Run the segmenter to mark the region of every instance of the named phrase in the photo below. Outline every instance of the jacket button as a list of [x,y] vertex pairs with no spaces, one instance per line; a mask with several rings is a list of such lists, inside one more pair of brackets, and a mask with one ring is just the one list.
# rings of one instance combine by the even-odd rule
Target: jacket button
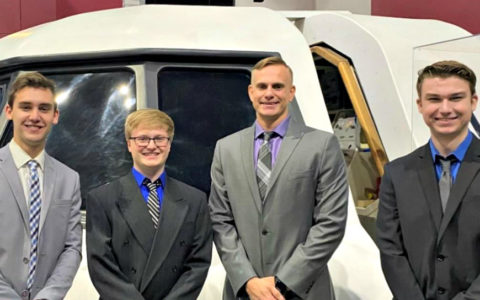
[[182,246],[182,247],[186,245],[186,242],[183,240],[180,241],[180,246]]
[[443,262],[445,260],[445,256],[441,255],[438,255],[437,258],[438,263],[439,262]]
[[269,232],[265,229],[263,230],[262,231],[262,235],[267,235],[268,233]]
[[124,241],[123,244],[125,246],[129,244],[129,240],[128,239]]
[[439,292],[437,293],[441,295],[445,293],[445,289],[443,288],[438,288],[437,292]]
[[23,258],[23,263],[26,264],[30,263],[29,262],[29,259],[26,257]]
[[177,272],[177,268],[175,265],[173,268],[172,266],[172,270],[171,268],[172,272],[175,272],[173,273]]
[[136,274],[136,269],[132,267],[131,269],[131,273],[134,274]]

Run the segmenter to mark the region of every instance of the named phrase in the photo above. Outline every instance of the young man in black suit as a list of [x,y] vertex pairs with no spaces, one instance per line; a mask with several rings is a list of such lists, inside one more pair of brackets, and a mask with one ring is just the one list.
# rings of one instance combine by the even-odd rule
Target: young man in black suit
[[131,172],[115,181],[100,187],[89,193],[87,200],[87,253],[89,272],[93,283],[103,300],[124,300],[197,299],[206,278],[211,259],[212,237],[210,221],[207,207],[206,194],[168,176],[165,171],[165,163],[168,157],[174,132],[174,125],[172,119],[164,113],[155,109],[142,109],[132,113],[126,118],[125,129],[126,141],[133,160],[133,167]]
[[417,86],[418,95],[417,106],[431,132],[431,137],[428,143],[406,156],[393,161],[386,166],[380,190],[380,204],[377,223],[378,231],[378,243],[381,253],[383,271],[395,299],[402,300],[418,300],[422,299],[451,300],[480,299],[480,166],[480,144],[477,138],[469,131],[468,126],[478,101],[475,91],[476,78],[474,72],[463,64],[453,61],[441,61],[426,67],[420,71]]

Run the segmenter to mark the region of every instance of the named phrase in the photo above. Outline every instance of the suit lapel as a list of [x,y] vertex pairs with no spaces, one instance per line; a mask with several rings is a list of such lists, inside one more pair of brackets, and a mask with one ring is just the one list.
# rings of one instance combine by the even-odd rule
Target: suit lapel
[[43,192],[41,208],[41,216],[40,220],[39,231],[41,232],[47,216],[51,203],[53,199],[53,194],[55,185],[56,177],[57,176],[56,171],[53,166],[52,158],[45,152],[44,172],[43,179]]
[[14,163],[8,146],[4,146],[0,151],[0,172],[3,173],[4,178],[6,179],[11,189],[14,198],[17,204],[21,215],[24,222],[25,229],[29,232],[29,214],[26,201],[24,192],[18,173],[18,171]]
[[252,126],[244,131],[240,138],[241,152],[243,167],[245,174],[244,178],[247,182],[251,192],[253,199],[258,210],[260,213],[262,210],[262,202],[260,197],[256,175],[254,159],[254,139],[255,125]]
[[118,206],[131,230],[136,239],[138,240],[144,251],[146,256],[148,256],[152,247],[152,243],[155,232],[151,218],[148,212],[147,206],[133,176],[130,171],[130,173],[120,179],[119,182],[120,196],[118,200]]
[[426,199],[430,214],[433,221],[437,230],[439,229],[442,218],[442,211],[441,202],[439,197],[438,182],[436,176],[433,162],[430,150],[428,144],[419,150],[418,160],[414,162],[413,168],[417,169],[420,182],[421,188],[424,194],[424,198]]
[[265,201],[268,201],[268,196],[270,191],[274,185],[286,163],[289,159],[295,148],[303,135],[303,130],[305,126],[296,122],[296,120],[292,117],[290,117],[289,125],[285,136],[282,141],[276,161],[271,174],[269,185],[268,185],[265,197]]
[[181,192],[178,188],[177,184],[167,176],[163,199],[162,207],[159,220],[159,224],[145,269],[142,277],[142,281],[140,291],[144,291],[165,260],[171,249],[176,249],[173,245],[179,233],[189,209],[187,202],[182,199]]
[[455,182],[452,187],[444,216],[441,223],[438,238],[439,242],[448,225],[455,213],[464,197],[474,178],[480,169],[480,142],[474,137],[470,146],[465,155],[464,159],[461,164]]

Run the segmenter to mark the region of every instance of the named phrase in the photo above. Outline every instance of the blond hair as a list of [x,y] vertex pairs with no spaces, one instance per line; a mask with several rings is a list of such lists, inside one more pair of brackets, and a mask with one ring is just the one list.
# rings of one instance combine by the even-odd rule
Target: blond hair
[[281,65],[287,68],[290,74],[292,82],[293,82],[293,72],[290,66],[280,57],[276,56],[271,56],[273,57],[267,57],[263,59],[256,63],[252,69],[252,74],[253,76],[253,71],[257,70],[261,70],[266,67],[268,66],[275,65]]
[[127,141],[131,136],[132,131],[137,128],[141,125],[145,126],[149,128],[162,128],[166,129],[168,135],[172,140],[174,133],[174,123],[172,119],[165,113],[157,109],[140,109],[133,112],[128,115],[125,122],[125,137]]

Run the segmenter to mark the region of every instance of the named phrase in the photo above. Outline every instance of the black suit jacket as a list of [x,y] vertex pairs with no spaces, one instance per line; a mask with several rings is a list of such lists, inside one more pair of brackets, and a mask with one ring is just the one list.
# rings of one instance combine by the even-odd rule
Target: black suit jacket
[[474,137],[465,156],[451,190],[447,206],[443,215],[437,181],[430,149],[428,144],[408,155],[387,164],[380,189],[380,203],[377,224],[377,234],[384,274],[395,298],[400,300],[435,299],[441,300],[445,299],[480,299],[480,142]]
[[155,230],[145,202],[133,176],[130,172],[129,174],[113,182],[100,187],[90,192],[87,199],[87,255],[89,272],[93,283],[100,295],[101,299],[116,300],[196,299],[206,278],[211,259],[212,239],[211,227],[205,193],[167,176],[158,230]]

